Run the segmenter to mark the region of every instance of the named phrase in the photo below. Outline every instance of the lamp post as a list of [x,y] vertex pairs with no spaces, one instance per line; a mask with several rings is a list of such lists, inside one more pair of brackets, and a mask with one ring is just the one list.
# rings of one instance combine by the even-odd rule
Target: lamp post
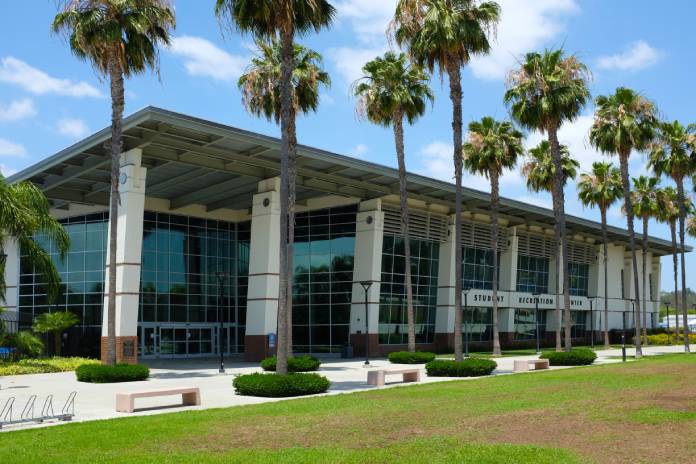
[[471,288],[467,287],[463,289],[464,303],[464,314],[463,316],[465,328],[464,332],[465,346],[465,357],[469,358],[469,334],[468,321],[466,317],[468,310],[468,293]]
[[666,307],[667,327],[667,331],[668,345],[671,345],[670,330],[670,326],[669,311],[670,307],[669,302],[666,302]]
[[365,359],[364,366],[365,368],[370,367],[369,356],[369,335],[368,331],[369,323],[368,318],[369,314],[368,305],[368,292],[371,287],[373,283],[372,281],[361,281],[360,284],[364,291],[364,298],[365,320]]
[[589,298],[590,310],[590,325],[591,343],[591,347],[594,348],[594,330],[593,309],[593,300]]
[[538,320],[539,300],[540,292],[535,292],[531,295],[533,295],[535,299],[535,329],[536,349],[536,353],[539,354],[540,352],[539,325]]
[[218,347],[220,359],[219,373],[225,373],[224,362],[224,356],[222,342],[222,336],[224,328],[223,322],[223,318],[221,317],[220,308],[223,302],[223,294],[224,288],[223,286],[225,281],[229,275],[227,272],[222,272],[218,271],[216,274],[218,281],[218,299],[217,316],[219,324],[218,341]]

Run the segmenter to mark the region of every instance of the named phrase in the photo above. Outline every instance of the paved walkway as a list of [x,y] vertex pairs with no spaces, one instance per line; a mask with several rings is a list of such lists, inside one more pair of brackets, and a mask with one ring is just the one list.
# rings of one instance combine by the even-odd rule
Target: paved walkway
[[[38,416],[45,398],[50,394],[54,395],[54,411],[59,412],[70,392],[77,391],[75,407],[76,413],[74,420],[81,421],[222,407],[278,401],[283,399],[247,397],[234,394],[232,386],[233,375],[261,371],[258,364],[236,362],[228,365],[225,374],[218,374],[218,359],[164,360],[149,362],[151,369],[150,379],[146,381],[115,384],[94,384],[77,382],[74,372],[12,376],[1,378],[0,410],[10,396],[16,397],[13,415],[17,418],[30,395],[37,395],[35,411]],[[367,370],[363,366],[363,360],[332,360],[323,360],[319,372],[331,381],[331,388],[327,395],[368,390],[378,388],[366,385]],[[188,407],[174,406],[181,399],[173,396],[136,400],[136,407],[142,407],[131,414],[115,412],[115,393],[123,392],[191,386],[201,388],[202,406]],[[493,375],[513,374],[513,364],[515,359],[536,359],[535,355],[497,358],[498,367]],[[597,364],[620,362],[621,349],[599,350]],[[646,347],[643,354],[648,355],[682,352],[683,346]],[[42,425],[34,424],[6,426],[2,431],[56,424],[52,421]],[[427,383],[462,379],[458,378],[434,378],[422,375],[422,383]],[[371,360],[372,368],[394,366],[385,359]],[[392,383],[380,388],[389,388],[405,384],[401,383]],[[626,355],[633,356],[634,348],[629,348]]]

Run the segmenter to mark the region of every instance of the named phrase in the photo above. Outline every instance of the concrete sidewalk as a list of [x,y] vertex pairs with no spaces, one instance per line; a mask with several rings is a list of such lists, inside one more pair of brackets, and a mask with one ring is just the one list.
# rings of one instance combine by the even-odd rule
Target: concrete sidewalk
[[[94,384],[77,382],[74,372],[12,376],[2,377],[0,395],[0,410],[8,398],[14,396],[16,400],[13,413],[16,419],[31,395],[37,395],[36,412],[37,416],[47,395],[54,395],[54,411],[59,412],[71,391],[77,391],[74,421],[82,421],[224,407],[285,400],[284,399],[237,396],[231,386],[234,375],[262,371],[257,364],[236,362],[227,365],[225,374],[218,374],[218,359],[162,360],[150,362],[151,376],[147,381],[110,384]],[[378,388],[366,385],[367,369],[363,367],[363,360],[332,360],[323,360],[319,373],[326,376],[331,382],[331,389],[326,395],[363,391]],[[115,412],[115,393],[178,387],[199,387],[201,391],[202,406],[178,407],[179,397],[161,397],[136,400],[136,412],[129,414]],[[537,356],[513,356],[497,358],[498,367],[493,375],[504,375],[513,373],[513,362],[518,359],[535,359]],[[620,362],[621,349],[597,350],[597,364]],[[654,355],[683,352],[683,346],[644,347],[644,355]],[[35,423],[7,426],[1,430],[6,431],[56,424],[61,422],[52,421],[42,424]],[[423,375],[421,384],[463,379],[455,378],[430,377]],[[372,368],[397,367],[384,359],[371,360]],[[394,382],[379,388],[390,388],[403,385],[413,385]],[[634,348],[628,348],[627,353],[631,358],[634,354]],[[387,380],[401,380],[396,377]]]

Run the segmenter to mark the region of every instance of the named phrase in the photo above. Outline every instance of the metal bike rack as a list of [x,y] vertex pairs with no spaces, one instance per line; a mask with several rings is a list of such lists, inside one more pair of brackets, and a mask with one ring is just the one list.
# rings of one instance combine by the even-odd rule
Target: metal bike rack
[[14,396],[7,399],[0,413],[0,430],[4,426],[16,424],[33,422],[42,423],[48,420],[71,421],[75,414],[75,403],[76,391],[72,391],[69,395],[64,405],[59,414],[54,414],[53,403],[53,394],[48,395],[45,399],[39,416],[35,416],[35,404],[37,399],[37,395],[31,395],[21,412],[19,419],[13,419],[13,407],[16,400]]

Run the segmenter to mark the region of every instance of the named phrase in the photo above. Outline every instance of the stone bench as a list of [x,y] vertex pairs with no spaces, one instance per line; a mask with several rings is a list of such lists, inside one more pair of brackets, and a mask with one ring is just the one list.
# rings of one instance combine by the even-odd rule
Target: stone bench
[[549,369],[549,363],[548,359],[535,359],[531,360],[514,360],[514,372],[525,372],[530,370],[530,366],[534,366],[534,370],[538,370]]
[[165,389],[145,391],[125,393],[116,393],[116,411],[130,413],[134,412],[134,400],[138,398],[180,395],[182,396],[182,406],[201,405],[200,390],[196,387],[190,388],[183,388]]
[[421,378],[421,373],[420,369],[414,368],[408,368],[406,369],[380,369],[368,371],[367,380],[368,385],[381,386],[385,386],[385,379],[386,375],[402,375],[402,382],[419,382]]

